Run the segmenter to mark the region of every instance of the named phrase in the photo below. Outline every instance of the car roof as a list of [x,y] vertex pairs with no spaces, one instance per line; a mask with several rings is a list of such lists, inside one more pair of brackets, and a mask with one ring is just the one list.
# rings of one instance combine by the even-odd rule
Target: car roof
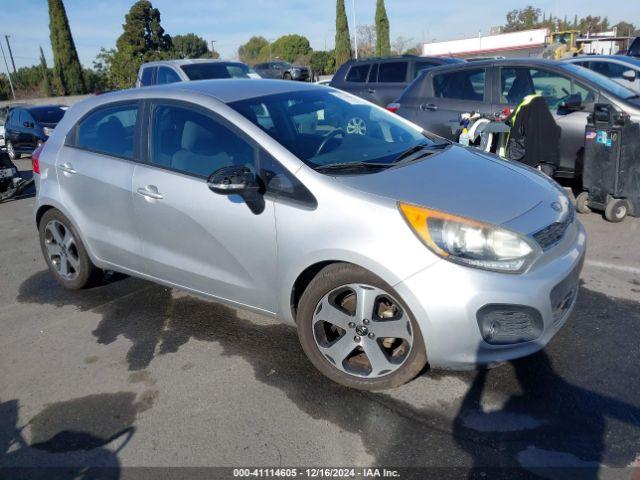
[[221,64],[237,64],[243,62],[226,60],[216,59],[176,59],[172,60],[162,60],[143,63],[141,67],[155,66],[166,65],[179,66],[193,64],[220,63]]
[[444,71],[450,69],[464,68],[475,69],[482,67],[486,67],[506,65],[511,66],[544,66],[554,68],[562,68],[564,63],[548,59],[522,57],[524,58],[514,57],[515,58],[493,59],[480,60],[469,62],[457,63],[440,65],[429,69],[428,72]]
[[12,104],[14,105],[9,105],[8,110],[9,111],[17,109],[23,109],[28,111],[32,111],[36,110],[54,108],[64,108],[66,105],[54,104],[37,105],[27,104]]
[[570,62],[581,61],[592,61],[605,60],[603,61],[612,60],[618,61],[640,67],[640,59],[633,57],[629,56],[617,55],[582,55],[565,60]]

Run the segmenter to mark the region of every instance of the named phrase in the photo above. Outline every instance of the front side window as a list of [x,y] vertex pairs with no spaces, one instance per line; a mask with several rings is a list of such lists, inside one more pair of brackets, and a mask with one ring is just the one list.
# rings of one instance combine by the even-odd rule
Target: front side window
[[156,78],[156,84],[166,84],[180,82],[181,80],[179,76],[173,69],[166,67],[159,67],[157,71]]
[[238,134],[209,115],[184,106],[159,104],[153,109],[151,163],[185,173],[206,178],[219,168],[244,165],[253,168],[255,164],[254,148]]
[[153,73],[153,71],[154,67],[147,67],[142,70],[142,74],[140,80],[140,85],[143,86],[148,86],[152,85]]
[[465,70],[439,74],[434,76],[433,80],[434,96],[440,98],[476,101],[483,101],[485,89],[485,78],[486,76],[485,69],[469,69]]
[[312,168],[333,164],[360,162],[391,164],[401,153],[417,145],[429,145],[435,142],[426,137],[419,128],[406,123],[395,115],[372,105],[368,102],[339,91],[310,90],[289,92],[248,99],[231,103],[229,105],[264,130],[273,138]]
[[351,67],[346,77],[346,81],[351,82],[356,82],[360,83],[366,81],[370,66],[368,63],[364,65],[355,65]]
[[593,61],[591,64],[591,68],[596,72],[606,76],[606,77],[614,79],[623,79],[623,73],[629,69],[621,64],[611,62],[607,62]]
[[132,103],[100,108],[82,119],[76,128],[77,130],[75,134],[76,140],[70,142],[71,145],[100,153],[128,158],[134,158],[135,133],[138,116],[138,103]]
[[378,83],[401,83],[406,81],[408,62],[404,61],[399,62],[391,62],[381,63],[379,67],[378,78]]

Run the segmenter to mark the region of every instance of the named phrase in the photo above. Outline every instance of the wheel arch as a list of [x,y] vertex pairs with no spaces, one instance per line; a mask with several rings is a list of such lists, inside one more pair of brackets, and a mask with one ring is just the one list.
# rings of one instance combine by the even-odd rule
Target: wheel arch
[[294,321],[297,321],[297,312],[300,299],[303,293],[311,282],[321,270],[329,265],[339,263],[349,263],[339,260],[327,260],[314,263],[303,270],[296,278],[291,289],[290,300],[290,308],[292,317]]

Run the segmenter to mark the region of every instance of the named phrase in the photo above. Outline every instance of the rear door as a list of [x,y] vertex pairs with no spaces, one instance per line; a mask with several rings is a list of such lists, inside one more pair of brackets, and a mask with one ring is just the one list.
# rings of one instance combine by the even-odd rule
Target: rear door
[[491,114],[491,99],[488,69],[483,67],[430,72],[427,77],[427,86],[424,97],[419,99],[419,105],[415,113],[415,121],[424,128],[429,131],[446,138],[454,139],[455,125],[462,113],[480,112],[487,115]]
[[348,70],[343,81],[338,84],[339,88],[350,93],[373,102],[373,100],[369,92],[373,88],[370,84],[366,84],[369,77],[369,72],[371,67],[371,63],[362,63],[356,62],[351,65]]
[[189,103],[157,100],[152,102],[148,161],[135,167],[133,185],[135,214],[142,245],[146,272],[158,279],[193,291],[268,311],[275,311],[277,298],[276,239],[273,199],[265,198],[260,210],[252,211],[239,195],[225,196],[214,193],[207,187],[207,177],[217,169],[234,165],[242,165],[255,171],[259,149],[234,127],[211,111]]
[[377,79],[376,84],[369,84],[367,91],[371,96],[370,101],[380,106],[385,107],[398,98],[408,83],[409,75],[410,77],[409,61],[405,60],[394,60],[392,61],[383,61],[378,64]]
[[100,107],[85,115],[69,133],[56,159],[56,170],[64,205],[91,249],[99,259],[121,269],[141,271],[140,245],[133,213],[131,186],[135,162],[139,160],[140,116],[140,103],[136,101],[127,101]]

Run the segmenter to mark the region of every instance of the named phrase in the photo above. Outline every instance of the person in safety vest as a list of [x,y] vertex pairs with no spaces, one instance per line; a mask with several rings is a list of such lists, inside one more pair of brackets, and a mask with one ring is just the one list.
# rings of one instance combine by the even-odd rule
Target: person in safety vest
[[543,172],[552,177],[559,163],[560,151],[559,146],[561,130],[554,120],[547,103],[541,95],[533,94],[525,97],[518,105],[510,116],[506,119],[506,123],[512,127],[507,142],[507,158],[524,163]]

